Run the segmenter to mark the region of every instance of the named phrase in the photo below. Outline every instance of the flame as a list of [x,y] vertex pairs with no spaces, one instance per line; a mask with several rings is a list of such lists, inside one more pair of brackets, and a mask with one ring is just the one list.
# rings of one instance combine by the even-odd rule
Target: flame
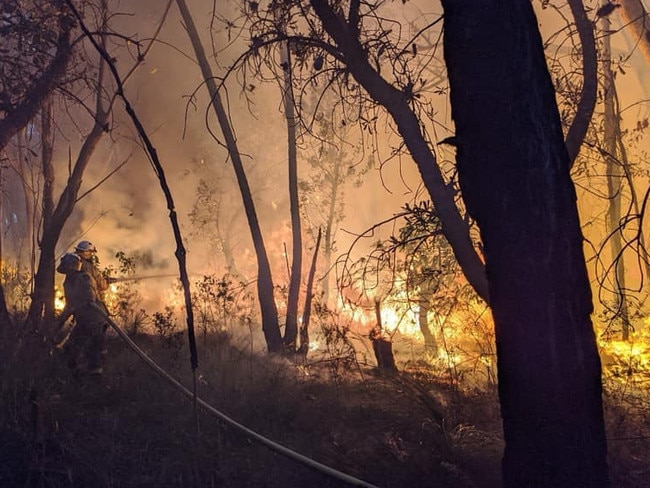
[[438,352],[437,359],[450,366],[454,366],[457,365],[463,361],[463,357],[459,354],[458,350],[449,350],[441,348]]
[[177,315],[185,309],[185,301],[182,289],[178,287],[172,286],[165,291],[167,296],[166,301],[166,306],[170,307]]
[[603,365],[604,375],[615,383],[634,384],[640,387],[646,385],[650,385],[650,340],[642,334],[632,334],[629,341],[617,340],[601,340],[599,343]]
[[55,311],[58,313],[62,312],[65,307],[66,301],[65,303],[65,298],[63,293],[60,289],[59,287],[55,287],[54,306]]
[[403,306],[394,307],[384,306],[380,310],[383,326],[391,334],[398,332],[406,336],[417,339],[424,339],[419,328],[418,321],[419,309]]

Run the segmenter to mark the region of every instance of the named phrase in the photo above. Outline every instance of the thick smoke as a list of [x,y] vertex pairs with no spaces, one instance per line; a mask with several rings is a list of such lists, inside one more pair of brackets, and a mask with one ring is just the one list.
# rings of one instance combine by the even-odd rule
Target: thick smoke
[[[209,107],[205,88],[201,84],[200,72],[176,10],[172,7],[158,42],[126,84],[127,94],[155,147],[162,163],[175,201],[175,210],[182,228],[190,272],[194,277],[208,274],[223,275],[228,269],[222,250],[210,229],[202,228],[191,218],[201,181],[217,189],[215,207],[199,208],[200,212],[218,214],[219,232],[225,236],[238,259],[239,271],[247,280],[255,276],[254,253],[233,171],[223,146],[210,135],[210,131],[220,140],[221,132]],[[159,183],[129,119],[118,100],[112,126],[114,131],[97,151],[84,179],[84,187],[94,186],[123,163],[116,173],[80,201],[62,243],[72,245],[78,239],[88,239],[98,247],[101,265],[116,269],[120,266],[115,254],[122,252],[129,256],[150,256],[149,262],[138,262],[136,274],[150,272],[173,273],[178,271],[169,213]],[[259,220],[265,233],[266,245],[279,284],[287,282],[285,250],[290,244],[286,158],[286,123],[281,112],[280,90],[276,84],[257,85],[247,104],[233,83],[224,95],[256,202]],[[394,214],[409,197],[403,178],[410,178],[407,168],[401,166],[392,173],[384,167],[381,177],[376,169],[366,177],[370,181],[353,192],[354,206],[346,211],[346,221],[341,227],[349,232],[339,237],[339,251],[344,252],[350,241],[377,220]],[[141,38],[143,47],[153,33],[162,14],[162,6],[157,2],[122,2],[121,9],[139,9],[133,16],[122,17],[116,30]],[[245,47],[241,43],[221,53],[213,69],[218,76]],[[209,47],[209,21],[193,3],[195,19]],[[122,73],[132,65],[133,59],[123,58],[116,64]],[[171,278],[146,285],[168,287],[175,281]],[[413,190],[418,184],[417,176],[410,184]],[[207,2],[203,10],[210,11]],[[222,35],[217,41],[226,42]]]

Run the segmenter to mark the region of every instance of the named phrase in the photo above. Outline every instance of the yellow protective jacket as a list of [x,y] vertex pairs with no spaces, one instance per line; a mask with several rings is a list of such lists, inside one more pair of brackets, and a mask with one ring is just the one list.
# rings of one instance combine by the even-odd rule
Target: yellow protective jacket
[[107,290],[109,285],[107,280],[97,266],[91,261],[82,257],[81,259],[82,265],[81,271],[87,273],[94,279],[96,288],[100,298],[103,298],[103,293]]
[[67,273],[63,285],[66,303],[64,310],[60,317],[60,323],[65,322],[70,315],[74,315],[77,321],[83,321],[102,322],[105,320],[100,312],[92,304],[103,306],[100,297],[95,280],[90,274],[83,271],[74,271]]

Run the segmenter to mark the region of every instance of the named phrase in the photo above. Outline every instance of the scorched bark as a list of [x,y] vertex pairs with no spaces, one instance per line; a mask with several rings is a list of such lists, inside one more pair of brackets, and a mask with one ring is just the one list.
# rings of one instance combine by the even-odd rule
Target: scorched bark
[[445,57],[450,81],[452,112],[456,128],[458,170],[464,202],[479,225],[484,248],[491,306],[496,328],[500,401],[506,445],[503,460],[504,486],[513,488],[536,487],[608,487],[605,437],[602,406],[601,366],[591,319],[592,299],[586,269],[574,187],[569,174],[570,161],[563,139],[561,123],[531,2],[518,0],[443,0],[444,13]]

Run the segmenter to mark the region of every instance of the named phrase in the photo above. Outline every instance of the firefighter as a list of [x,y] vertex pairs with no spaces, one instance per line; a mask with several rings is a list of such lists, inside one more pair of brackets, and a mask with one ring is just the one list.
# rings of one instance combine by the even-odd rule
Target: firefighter
[[90,242],[86,240],[82,240],[76,245],[74,252],[81,258],[82,266],[82,270],[92,276],[96,283],[98,291],[101,297],[107,290],[109,285],[109,281],[99,269],[97,265],[98,261],[96,254],[98,249]]
[[82,258],[76,253],[66,253],[61,259],[56,271],[66,275],[63,285],[66,303],[64,310],[57,319],[58,329],[62,328],[70,316],[74,317],[76,323],[65,346],[64,352],[68,362],[68,366],[76,372],[84,370],[90,374],[95,375],[102,375],[102,352],[104,345],[105,330],[107,323],[107,315],[103,312],[103,308],[96,283],[91,274],[82,270]]
[[109,310],[106,304],[106,292],[110,284],[115,282],[115,279],[107,276],[97,267],[98,260],[96,247],[90,242],[86,240],[82,240],[76,245],[74,252],[81,258],[82,264],[82,271],[83,271],[91,275],[95,281],[99,295],[100,303],[107,315],[110,315]]

